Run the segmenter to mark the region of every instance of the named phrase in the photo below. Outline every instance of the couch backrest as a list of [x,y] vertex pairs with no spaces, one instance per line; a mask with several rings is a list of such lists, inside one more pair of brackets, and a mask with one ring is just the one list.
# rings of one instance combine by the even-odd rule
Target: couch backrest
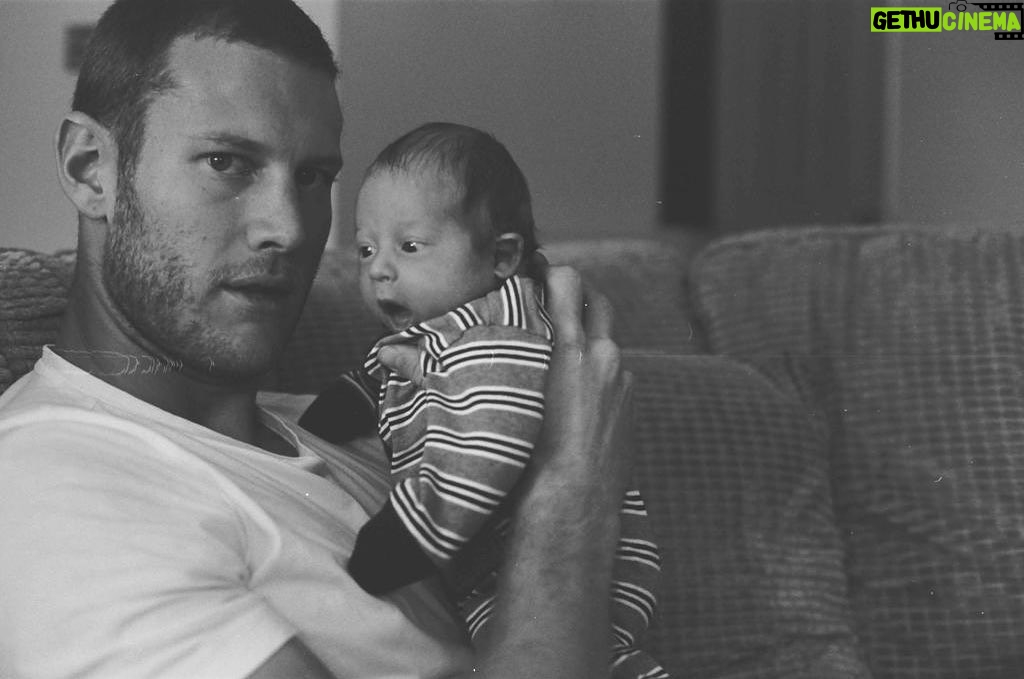
[[43,345],[55,341],[60,318],[66,306],[66,294],[72,271],[74,258],[74,253],[43,254],[19,249],[0,248],[0,394],[14,381],[29,370],[38,358]]
[[845,543],[851,601],[861,637],[876,677],[1014,676],[1024,663],[1024,469],[1024,227],[848,228],[795,229],[751,234],[715,243],[700,255],[691,268],[694,307],[711,349],[749,363],[806,400],[807,408],[828,424],[834,507]]

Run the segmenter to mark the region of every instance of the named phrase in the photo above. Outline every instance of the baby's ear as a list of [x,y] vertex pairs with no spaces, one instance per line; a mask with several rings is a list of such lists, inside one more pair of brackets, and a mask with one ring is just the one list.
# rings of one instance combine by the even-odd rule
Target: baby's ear
[[495,274],[500,280],[505,280],[512,276],[518,268],[523,256],[524,240],[521,234],[511,232],[501,234],[495,238],[494,261],[494,268]]

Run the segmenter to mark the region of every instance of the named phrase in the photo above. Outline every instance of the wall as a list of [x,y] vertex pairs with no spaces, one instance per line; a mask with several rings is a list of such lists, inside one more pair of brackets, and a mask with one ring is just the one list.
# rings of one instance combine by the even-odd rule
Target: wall
[[[715,175],[713,221],[720,230],[817,219],[935,223],[1021,220],[1024,171],[1023,79],[1024,42],[998,42],[981,33],[880,35],[868,32],[868,0],[722,0],[717,5],[713,128],[706,130],[715,147],[706,171]],[[347,163],[337,189],[337,243],[344,244],[351,231],[352,204],[361,171],[385,142],[426,119],[456,119],[489,129],[507,144],[530,178],[543,239],[550,241],[583,236],[658,235],[658,174],[662,0],[302,0],[337,49],[343,70],[341,90],[347,121],[342,143]],[[51,139],[73,89],[73,75],[63,69],[61,45],[66,24],[94,21],[107,0],[0,0],[0,245],[50,250],[74,245],[74,213],[56,183]],[[779,23],[770,30],[750,19],[752,11]],[[849,83],[840,102],[824,84]],[[821,121],[809,128],[796,120]]]
[[455,0],[446,2],[347,0],[341,4],[342,101],[347,123],[342,142],[347,164],[342,180],[342,239],[351,232],[351,200],[363,170],[384,144],[422,122],[445,119],[485,128],[504,142],[528,176],[542,242],[581,236],[652,235],[657,229],[657,188],[659,33],[660,3],[653,0],[587,0],[568,2]]
[[869,30],[871,0],[720,0],[716,15],[714,149],[707,170],[715,177],[712,218],[716,233],[775,225],[901,222],[926,224],[1020,222],[1024,208],[1024,125],[1020,124],[1024,106],[1024,41],[996,41],[990,32],[874,33]]
[[1024,41],[996,41],[988,34],[960,31],[937,34],[884,35],[895,46],[892,90],[896,93],[894,118],[898,121],[898,135],[892,142],[897,151],[891,171],[893,178],[892,216],[894,220],[919,223],[973,223],[990,221],[1024,224],[1024,74]]
[[[548,241],[591,235],[651,235],[657,231],[658,84],[660,0],[576,0],[565,2],[522,0],[300,0],[334,43],[343,71],[341,90],[346,123],[342,146],[347,162],[337,189],[336,242],[344,243],[351,230],[352,205],[361,171],[385,143],[413,126],[431,119],[456,120],[486,128],[505,142],[529,178],[542,239]],[[0,211],[0,246],[29,247],[46,251],[75,245],[74,213],[56,182],[51,137],[71,97],[74,76],[63,69],[61,45],[65,23],[96,20],[106,0],[0,0]]]
[[75,212],[58,185],[53,148],[53,134],[69,106],[75,79],[63,66],[63,42],[65,25],[94,22],[106,3],[89,0],[0,0],[0,216],[0,246],[26,247],[47,251],[75,245],[76,234]]
[[869,0],[724,0],[718,4],[719,38],[715,53],[717,123],[712,171],[717,179],[713,200],[713,220],[719,232],[796,224],[876,223],[882,218],[885,108],[884,91],[887,50],[869,29]]

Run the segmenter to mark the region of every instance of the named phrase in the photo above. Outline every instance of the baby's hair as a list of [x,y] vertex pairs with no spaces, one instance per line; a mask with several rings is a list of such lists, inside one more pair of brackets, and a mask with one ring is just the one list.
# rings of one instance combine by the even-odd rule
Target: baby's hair
[[385,172],[414,172],[432,170],[451,177],[461,195],[457,205],[461,212],[459,217],[472,219],[474,237],[479,239],[510,232],[521,234],[524,242],[523,255],[526,260],[538,249],[529,190],[525,176],[508,151],[495,137],[478,129],[454,123],[432,122],[423,125],[405,134],[385,147],[366,171],[366,178]]

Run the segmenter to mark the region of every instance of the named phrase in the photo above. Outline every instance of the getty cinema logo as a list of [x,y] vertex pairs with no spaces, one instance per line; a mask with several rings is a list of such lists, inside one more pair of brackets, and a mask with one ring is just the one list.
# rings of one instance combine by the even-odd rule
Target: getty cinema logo
[[[996,40],[1024,40],[1021,26],[1024,15],[1024,3],[969,3],[961,1],[955,1],[948,4],[948,12],[938,7],[871,7],[871,32],[992,31]],[[969,5],[980,10],[967,10]],[[1016,16],[1021,11],[1021,17]]]

